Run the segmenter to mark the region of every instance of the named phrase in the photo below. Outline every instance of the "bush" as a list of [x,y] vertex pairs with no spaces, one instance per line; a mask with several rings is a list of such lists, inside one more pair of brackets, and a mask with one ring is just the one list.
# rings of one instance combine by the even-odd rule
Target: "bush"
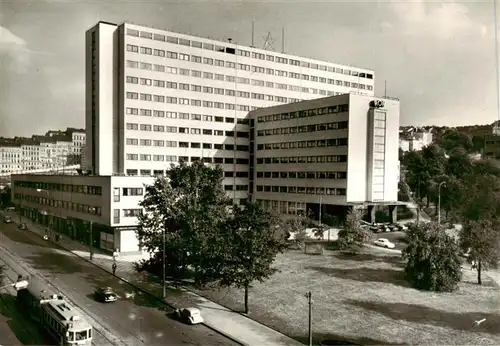
[[427,224],[412,225],[407,233],[408,246],[402,251],[402,256],[407,262],[405,268],[406,279],[415,288],[431,291],[444,292],[450,292],[456,289],[461,279],[461,261],[459,255],[459,249],[454,239],[450,237],[435,223],[425,223]]

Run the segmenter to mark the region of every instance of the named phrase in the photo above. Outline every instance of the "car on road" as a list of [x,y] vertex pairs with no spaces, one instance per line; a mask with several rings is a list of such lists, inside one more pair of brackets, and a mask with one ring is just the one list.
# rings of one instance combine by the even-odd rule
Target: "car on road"
[[111,287],[98,287],[94,292],[94,298],[98,301],[103,303],[114,302],[118,300],[118,297]]
[[376,245],[382,247],[391,249],[395,248],[395,244],[394,244],[387,239],[385,238],[380,238],[374,241],[375,246]]
[[203,323],[204,319],[202,318],[200,310],[198,308],[190,307],[188,308],[184,308],[176,309],[174,312],[175,317],[179,320],[185,323],[193,325],[196,324]]
[[4,220],[3,221],[8,224],[8,223],[12,223],[13,221],[11,217],[9,216],[4,216]]
[[26,224],[27,223],[20,223],[18,227],[20,230],[28,230],[28,228]]

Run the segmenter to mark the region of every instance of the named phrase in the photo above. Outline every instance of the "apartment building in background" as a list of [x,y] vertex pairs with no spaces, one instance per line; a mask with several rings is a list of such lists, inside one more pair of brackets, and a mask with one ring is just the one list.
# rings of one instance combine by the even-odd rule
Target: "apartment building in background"
[[252,198],[262,202],[281,214],[294,214],[309,211],[319,214],[319,207],[324,213],[339,214],[338,210],[353,206],[367,209],[373,218],[374,206],[380,205],[389,206],[391,211],[396,211],[399,174],[398,143],[399,115],[399,103],[397,99],[381,98],[352,93],[342,95],[259,109],[250,113],[253,124],[254,139],[252,145],[253,155],[251,180]]
[[63,131],[53,130],[49,131],[44,135],[34,135],[29,138],[20,137],[8,138],[0,138],[0,175],[6,175],[25,172],[44,170],[48,171],[52,170],[56,171],[66,166],[80,164],[82,152],[86,136],[85,129],[68,128]]
[[499,134],[491,133],[493,134],[485,135],[485,142],[483,152],[483,157],[488,158],[496,160],[500,160],[500,132]]
[[404,152],[413,151],[420,151],[426,146],[430,145],[433,141],[433,137],[432,128],[427,130],[425,129],[415,127],[411,127],[400,131],[399,146]]
[[228,192],[237,200],[248,198],[249,139],[248,112],[256,109],[356,91],[373,95],[374,71],[320,61],[243,46],[232,42],[219,41],[129,24],[118,25],[101,22],[87,32],[87,108],[86,118],[87,138],[87,164],[94,175],[110,175],[115,174],[151,176],[163,173],[170,163],[200,160],[221,164],[227,173],[224,184],[232,187]]

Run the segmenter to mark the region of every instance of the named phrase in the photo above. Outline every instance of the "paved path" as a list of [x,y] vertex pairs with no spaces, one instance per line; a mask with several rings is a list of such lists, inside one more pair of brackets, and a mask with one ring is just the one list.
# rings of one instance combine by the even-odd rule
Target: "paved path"
[[[186,289],[169,287],[166,302],[170,305],[176,307],[196,306],[200,309],[208,327],[244,345],[253,346],[270,346],[301,345],[303,344],[259,323],[241,314],[237,313],[204,298]],[[134,262],[145,256],[119,256],[117,260],[117,266],[116,275],[122,279],[156,296],[161,298],[162,287],[144,273],[138,274],[134,268]],[[62,247],[85,259],[89,259],[88,247],[75,241],[63,237],[59,244]],[[111,273],[113,260],[112,256],[96,251],[92,263]],[[22,220],[28,224],[29,229],[41,237],[45,229],[27,220]],[[13,217],[14,221],[18,221],[18,218]]]

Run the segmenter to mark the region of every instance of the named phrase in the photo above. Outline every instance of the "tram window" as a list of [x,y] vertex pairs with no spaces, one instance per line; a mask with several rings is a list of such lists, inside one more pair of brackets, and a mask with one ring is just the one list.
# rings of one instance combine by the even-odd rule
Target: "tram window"
[[76,332],[76,341],[80,341],[81,340],[87,339],[87,330],[82,331]]
[[92,329],[89,329],[88,332],[88,338],[91,338],[92,334],[92,332],[91,334]]
[[72,332],[68,332],[68,341],[75,341],[74,338],[74,334],[76,333]]

